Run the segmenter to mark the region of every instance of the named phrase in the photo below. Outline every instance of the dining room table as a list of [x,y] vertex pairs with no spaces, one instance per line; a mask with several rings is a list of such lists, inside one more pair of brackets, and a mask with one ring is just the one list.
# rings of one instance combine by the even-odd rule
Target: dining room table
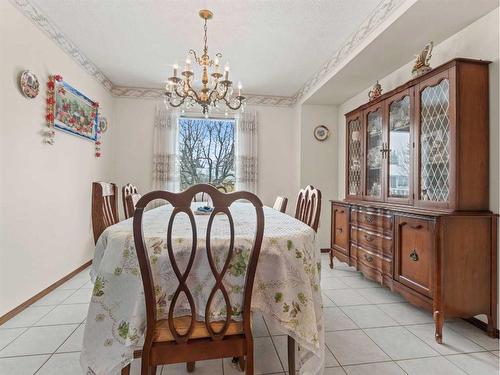
[[[325,360],[325,341],[322,300],[320,281],[321,265],[320,252],[316,245],[316,233],[312,228],[291,216],[264,206],[264,234],[254,284],[251,307],[252,313],[259,313],[278,330],[294,339],[298,345],[299,361],[297,365],[300,374],[309,375],[323,374]],[[132,362],[134,350],[140,349],[146,324],[146,312],[143,288],[133,235],[133,217],[107,228],[98,239],[90,272],[90,276],[94,285],[85,326],[83,344],[80,360],[83,373],[99,375],[119,374],[121,369]],[[171,205],[167,204],[147,210],[143,217],[143,230],[153,275],[157,303],[158,319],[167,319],[169,301],[178,284],[167,253],[167,225],[173,209]],[[236,202],[229,207],[234,221],[235,246],[228,274],[228,291],[231,302],[240,299],[245,278],[245,269],[256,228],[255,210],[250,203]],[[203,312],[214,281],[206,255],[205,237],[208,221],[208,215],[195,215],[196,229],[198,234],[195,261],[188,278],[188,284],[199,310]],[[176,215],[172,239],[176,260],[187,262],[192,246],[192,229],[187,215]],[[229,228],[227,215],[216,215],[210,239],[213,251],[225,252],[229,246]],[[176,302],[176,314],[181,315],[186,307],[182,302]],[[221,295],[220,300],[212,303],[212,310],[217,312],[217,305],[226,306]],[[192,209],[194,213],[202,203],[193,203]],[[234,314],[233,319],[238,320],[238,314]],[[220,316],[225,313],[221,307]],[[232,310],[238,311],[237,304]]]

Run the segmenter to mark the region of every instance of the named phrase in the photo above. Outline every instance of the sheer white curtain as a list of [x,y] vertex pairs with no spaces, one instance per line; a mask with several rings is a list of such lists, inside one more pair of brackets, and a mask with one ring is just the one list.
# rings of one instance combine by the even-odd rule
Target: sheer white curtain
[[258,144],[258,116],[256,111],[248,111],[243,113],[236,120],[235,164],[236,178],[236,190],[243,190],[257,193],[258,171],[258,160],[257,156]]
[[179,172],[177,160],[178,149],[177,145],[178,129],[178,111],[167,109],[163,103],[157,103],[155,112],[153,138],[153,177],[152,186],[153,190],[158,190],[179,191]]

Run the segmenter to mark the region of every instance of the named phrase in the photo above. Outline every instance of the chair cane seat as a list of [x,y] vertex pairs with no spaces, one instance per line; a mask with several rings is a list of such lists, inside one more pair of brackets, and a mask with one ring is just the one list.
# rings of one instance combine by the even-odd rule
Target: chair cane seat
[[[176,341],[170,330],[167,318],[157,321],[153,341],[158,342]],[[211,337],[204,321],[195,321],[195,325],[190,339],[206,338]],[[191,323],[191,316],[183,316],[181,317],[174,318],[174,324],[178,333],[181,334],[185,334],[188,330]],[[224,336],[243,334],[243,326],[242,322],[235,321],[231,320]],[[226,321],[214,321],[210,323],[212,330],[216,333],[221,331]]]

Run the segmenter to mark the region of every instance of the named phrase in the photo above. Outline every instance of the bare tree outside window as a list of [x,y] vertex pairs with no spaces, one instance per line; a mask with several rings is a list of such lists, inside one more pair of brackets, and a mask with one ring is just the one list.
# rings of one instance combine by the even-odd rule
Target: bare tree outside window
[[179,118],[179,135],[178,139],[179,145],[180,183],[182,191],[192,185],[200,183],[208,183],[217,186],[223,185],[228,192],[234,190],[235,181],[234,154],[235,149],[234,144],[234,120],[208,119],[186,118]]

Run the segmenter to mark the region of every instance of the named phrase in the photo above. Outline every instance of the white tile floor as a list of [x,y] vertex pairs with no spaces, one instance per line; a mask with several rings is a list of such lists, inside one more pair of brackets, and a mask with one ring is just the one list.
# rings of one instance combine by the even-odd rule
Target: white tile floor
[[[431,314],[409,305],[400,296],[365,279],[357,272],[343,264],[336,262],[334,270],[329,270],[327,256],[323,260],[322,284],[324,296],[326,335],[326,366],[325,375],[397,375],[401,374],[418,375],[495,375],[499,374],[499,341],[486,336],[483,332],[462,320],[447,321],[444,328],[444,345],[436,344],[434,340],[434,328]],[[79,359],[85,319],[92,288],[87,269],[0,327],[0,375],[69,375],[80,374]],[[254,316],[256,374],[284,374],[287,368],[286,336],[259,316]],[[232,367],[230,359],[198,362],[194,375],[240,375],[241,373]],[[164,375],[186,374],[185,365],[162,367],[157,373]],[[133,361],[132,374],[139,374],[139,361]]]

